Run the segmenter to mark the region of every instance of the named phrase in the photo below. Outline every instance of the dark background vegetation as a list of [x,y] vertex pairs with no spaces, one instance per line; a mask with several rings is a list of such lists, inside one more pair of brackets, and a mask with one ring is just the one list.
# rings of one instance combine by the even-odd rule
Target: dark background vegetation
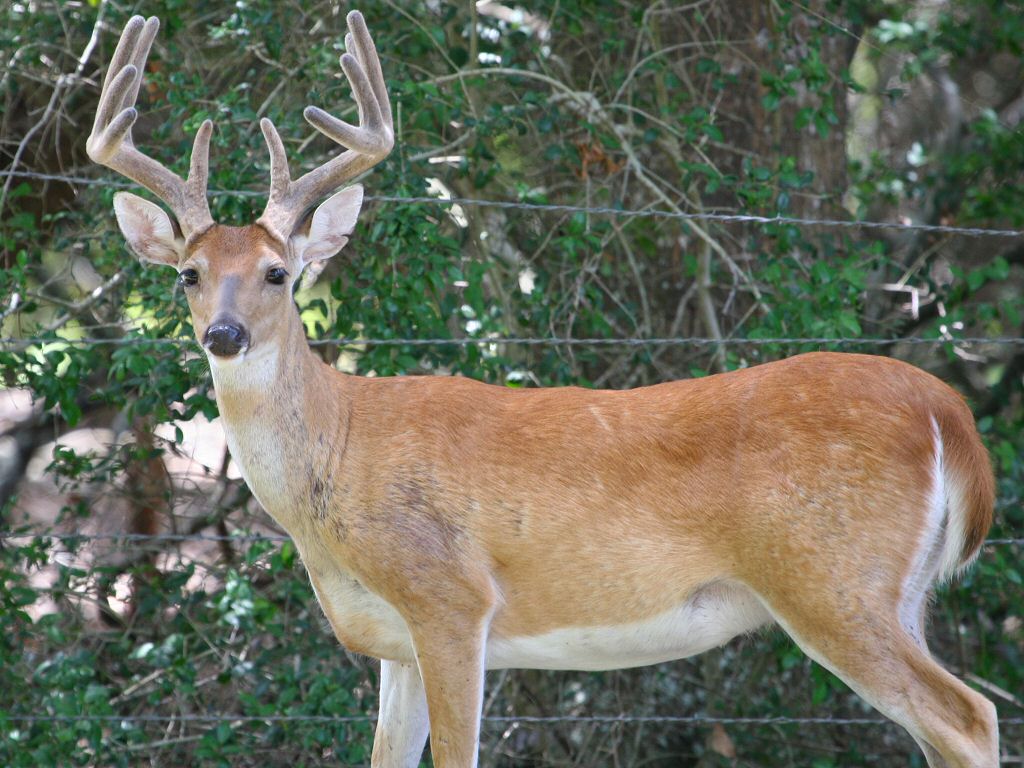
[[[257,118],[275,119],[296,166],[311,167],[332,150],[300,117],[310,102],[349,117],[353,103],[337,63],[348,6],[319,0],[147,3],[8,1],[0,4],[0,168],[76,177],[75,182],[0,176],[0,337],[0,525],[4,531],[137,535],[134,541],[25,537],[0,539],[0,765],[365,765],[372,721],[194,720],[199,715],[363,716],[375,712],[377,666],[337,648],[291,546],[280,541],[215,540],[236,532],[276,533],[230,465],[216,426],[210,379],[170,271],[141,268],[127,253],[113,218],[110,197],[123,180],[89,164],[83,151],[102,76],[122,24],[135,11],[164,21],[147,70],[136,137],[145,150],[184,173],[192,134],[206,116],[216,120],[210,190],[252,190],[256,195],[213,194],[212,211],[224,223],[244,223],[261,209],[269,176]],[[396,107],[397,150],[365,180],[370,195],[455,197],[615,208],[1023,228],[1024,8],[993,0],[590,2],[525,3],[362,0]],[[1022,408],[1024,239],[908,230],[880,230],[375,201],[366,206],[354,241],[297,300],[314,339],[545,337],[601,338],[699,337],[724,342],[620,345],[321,345],[317,354],[358,373],[466,375],[515,386],[576,384],[619,388],[711,373],[823,348],[891,355],[921,366],[956,386],[973,406],[1000,480],[995,538],[1024,537]],[[809,662],[780,633],[764,633],[688,661],[604,674],[509,672],[489,676],[485,714],[863,718],[875,716],[835,678]],[[922,766],[910,738],[892,725],[813,724],[485,723],[483,766]],[[931,630],[935,654],[1000,707],[1006,763],[1024,761],[1024,602],[1020,542],[988,545],[970,575],[938,595]],[[168,532],[208,536],[177,541],[142,537]],[[862,339],[928,339],[877,345]],[[28,716],[108,719],[24,720]]]

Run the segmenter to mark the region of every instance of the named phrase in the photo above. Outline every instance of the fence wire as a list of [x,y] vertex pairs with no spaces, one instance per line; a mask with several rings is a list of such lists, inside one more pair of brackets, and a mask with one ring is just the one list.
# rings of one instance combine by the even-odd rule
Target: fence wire
[[[601,347],[694,346],[698,347],[723,345],[736,346],[799,345],[875,346],[879,347],[903,344],[916,345],[1024,345],[1024,337],[929,337],[913,336],[888,338],[866,337],[769,337],[765,338],[653,337],[586,338],[564,337],[367,338],[311,339],[308,344],[315,347],[324,346],[482,346],[497,345]],[[60,344],[88,346],[104,345],[117,347],[143,345],[196,346],[197,342],[189,337],[155,338],[134,335],[114,338],[92,337],[10,337],[0,338],[0,346],[12,348],[49,344]]]
[[[1023,230],[967,227],[906,222],[887,222],[860,220],[816,219],[797,217],[738,214],[670,211],[652,208],[638,209],[489,200],[450,197],[369,195],[363,198],[368,201],[413,204],[514,209],[540,212],[577,213],[633,218],[637,217],[716,222],[807,226],[838,229],[887,230],[956,235],[961,236],[1019,238],[1024,237]],[[15,177],[121,189],[139,189],[138,185],[96,178],[9,170],[0,172],[0,177]],[[265,197],[268,193],[249,190],[220,190],[209,190],[211,196],[224,196]]]
[[[502,337],[464,338],[364,338],[318,339],[309,341],[311,346],[481,346],[503,344],[526,346],[648,347],[688,345],[697,347],[727,345],[759,346],[777,345],[891,346],[901,344],[1023,345],[1024,337],[929,337],[913,336],[892,338],[808,337],[739,338],[678,337],[642,338]],[[1024,237],[1024,230],[950,226],[915,223],[825,219],[702,212],[684,212],[655,209],[627,209],[615,207],[565,205],[527,202],[415,196],[368,195],[364,199],[369,201],[446,206],[453,205],[525,210],[539,212],[580,213],[631,218],[640,217],[708,221],[724,223],[747,223],[876,230],[885,229],[977,237]],[[90,337],[71,338],[55,337],[0,338],[0,347],[15,348],[51,343],[92,346],[171,345],[192,345],[192,339],[128,336],[116,338]],[[138,189],[136,184],[82,176],[6,170],[0,172],[0,177],[12,177],[125,189]],[[209,191],[212,195],[265,196],[265,192],[220,189]]]
[[[291,537],[281,534],[253,534],[249,533],[227,534],[188,534],[166,533],[147,534],[135,533],[109,533],[91,534],[35,532],[20,532],[9,531],[0,533],[0,542],[22,539],[41,539],[72,543],[99,541],[109,541],[129,543],[162,542],[183,542],[192,541],[249,543],[264,542],[279,542],[290,541]],[[1024,545],[1024,538],[1010,538],[988,538],[982,546]]]
[[[892,721],[878,717],[849,718],[768,716],[764,717],[725,717],[698,715],[685,716],[637,715],[563,715],[541,716],[486,715],[481,718],[483,722],[506,724],[549,724],[564,723],[587,724],[666,724],[779,725],[898,725]],[[67,722],[90,721],[120,723],[133,722],[156,723],[192,722],[197,723],[218,723],[222,722],[245,723],[365,723],[377,721],[377,715],[324,716],[314,715],[237,715],[229,714],[125,715],[30,715],[0,714],[0,721],[35,722]],[[1000,725],[1024,725],[1024,717],[999,718]]]

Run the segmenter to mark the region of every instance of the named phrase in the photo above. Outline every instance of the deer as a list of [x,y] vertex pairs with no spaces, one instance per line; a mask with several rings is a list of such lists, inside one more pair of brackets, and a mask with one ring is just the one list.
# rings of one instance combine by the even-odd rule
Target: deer
[[87,149],[90,158],[146,188],[172,212],[127,191],[114,195],[114,215],[131,251],[143,262],[175,268],[187,301],[196,338],[206,356],[230,452],[256,499],[293,539],[328,623],[345,649],[380,659],[380,700],[372,754],[373,768],[414,768],[428,740],[438,768],[477,766],[485,670],[509,668],[600,670],[648,665],[692,656],[764,627],[780,626],[804,652],[913,737],[932,768],[997,768],[998,726],[994,705],[934,660],[925,640],[926,609],[936,585],[959,574],[976,558],[992,522],[995,477],[965,399],[939,379],[911,365],[881,356],[816,352],[709,376],[619,391],[566,387],[510,388],[454,376],[361,377],[342,373],[311,352],[292,294],[297,279],[341,250],[354,232],[364,190],[351,181],[385,159],[396,141],[382,65],[363,16],[352,11],[340,61],[358,108],[358,124],[347,123],[313,105],[304,110],[306,121],[345,150],[293,180],[283,141],[270,120],[259,122],[271,159],[267,206],[254,223],[238,227],[213,222],[206,196],[212,122],[200,124],[185,180],[135,147],[136,99],[159,20],[134,16],[125,26],[106,75]]

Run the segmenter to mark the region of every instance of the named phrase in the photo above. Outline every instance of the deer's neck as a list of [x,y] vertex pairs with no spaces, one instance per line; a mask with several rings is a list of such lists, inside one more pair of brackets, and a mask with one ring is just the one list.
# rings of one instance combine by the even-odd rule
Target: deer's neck
[[298,313],[291,317],[285,341],[277,346],[254,347],[241,363],[224,365],[214,362],[211,366],[218,405],[231,453],[250,489],[266,510],[296,538],[313,532],[332,478],[346,449],[350,407],[348,378],[324,364],[309,349]]

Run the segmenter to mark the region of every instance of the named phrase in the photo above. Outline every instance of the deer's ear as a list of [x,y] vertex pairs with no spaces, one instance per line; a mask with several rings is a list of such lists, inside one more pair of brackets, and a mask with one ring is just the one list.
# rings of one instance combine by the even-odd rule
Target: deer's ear
[[363,200],[363,189],[361,185],[354,185],[338,192],[321,204],[315,211],[309,224],[308,231],[294,234],[292,238],[292,249],[303,266],[329,258],[344,247],[354,229]]
[[185,251],[185,240],[178,234],[168,215],[158,206],[136,195],[125,192],[119,192],[114,195],[113,204],[117,221],[131,249],[141,261],[177,267]]

